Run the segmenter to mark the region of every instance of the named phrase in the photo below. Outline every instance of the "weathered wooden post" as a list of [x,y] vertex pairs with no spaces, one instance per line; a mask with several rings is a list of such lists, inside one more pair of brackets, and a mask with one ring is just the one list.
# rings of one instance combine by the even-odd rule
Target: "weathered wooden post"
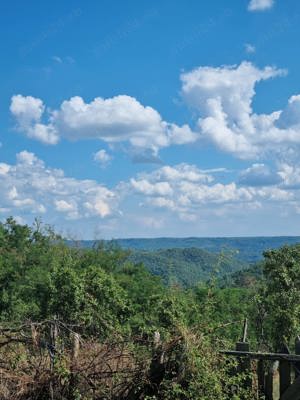
[[80,336],[79,334],[74,332],[72,335],[73,342],[72,351],[72,358],[73,362],[76,362],[77,357],[78,358],[80,346]]
[[72,332],[71,337],[72,341],[71,358],[71,370],[70,368],[71,375],[70,373],[69,388],[68,399],[73,400],[77,399],[78,397],[76,394],[76,389],[78,382],[78,375],[76,374],[76,370],[77,360],[79,355],[80,345],[80,336],[77,332]]
[[[56,319],[55,320],[50,322],[50,342],[48,345],[48,350],[50,358],[50,369],[51,373],[53,372],[54,368],[55,357],[56,349],[56,343],[58,335],[58,325]],[[49,388],[50,400],[54,400],[54,391],[53,387],[52,378],[50,381]]]
[[38,348],[38,335],[37,330],[34,324],[32,323],[30,324],[31,332],[32,342],[34,347],[37,348]]
[[[251,363],[250,359],[246,358],[239,358],[239,362],[238,371],[240,373],[244,373],[246,374],[245,383],[245,388],[251,388],[252,386],[252,381],[250,375],[249,376],[251,369]],[[246,352],[250,350],[250,347],[248,342],[247,341],[248,322],[247,317],[244,321],[242,336],[241,340],[240,341],[236,343],[236,351],[244,351]]]
[[[280,383],[280,397],[282,397],[284,393],[288,388],[291,384],[291,365],[289,361],[282,359],[281,359],[279,363]],[[282,355],[283,354],[288,354],[290,353],[288,347],[284,345],[281,350]]]
[[236,343],[236,350],[239,351],[249,351],[249,343],[247,342],[247,338],[248,322],[246,318],[244,321],[244,322],[242,334],[241,340],[240,341]]
[[57,341],[58,335],[58,324],[56,320],[50,322],[50,342],[48,346],[48,350],[50,358],[51,368],[51,370],[53,370],[55,358],[56,348]]
[[265,388],[265,369],[264,362],[262,359],[257,361],[257,370],[258,388],[258,393],[259,397],[264,394]]
[[[300,355],[300,336],[297,336],[295,340],[295,353],[296,355]],[[294,364],[295,368],[295,379],[300,376],[300,362],[297,362]]]
[[272,361],[271,359],[270,364],[266,372],[267,372],[265,378],[265,386],[264,391],[266,400],[272,400],[274,399],[273,395],[274,387],[274,376],[276,371],[278,367],[278,361]]

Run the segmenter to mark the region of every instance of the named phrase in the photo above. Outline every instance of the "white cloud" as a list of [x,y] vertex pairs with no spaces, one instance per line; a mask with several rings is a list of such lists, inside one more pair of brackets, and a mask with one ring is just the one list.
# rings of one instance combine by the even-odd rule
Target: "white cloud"
[[60,64],[74,64],[75,62],[74,58],[70,56],[63,57],[57,56],[52,56],[52,59],[55,63]]
[[[183,163],[174,167],[170,166],[164,166],[154,172],[153,176],[155,180],[178,181],[182,180],[190,182],[199,182],[208,183],[214,180],[213,176],[206,171],[198,169],[196,166]],[[216,170],[211,170],[211,172],[220,172],[220,168]],[[225,169],[221,169],[222,173]]]
[[191,221],[196,219],[209,210],[215,210],[220,216],[220,209],[223,213],[228,209],[241,206],[251,209],[255,209],[262,202],[279,202],[292,200],[295,194],[275,185],[283,181],[281,177],[275,174],[277,178],[276,183],[274,178],[264,165],[258,164],[251,167],[242,174],[241,180],[245,179],[242,186],[234,182],[225,183],[219,182],[212,176],[206,173],[192,165],[185,164],[181,164],[176,166],[164,166],[150,173],[139,174],[136,178],[130,180],[131,191],[137,195],[142,196],[143,200],[140,204],[149,208],[161,208],[173,212],[183,221]]
[[162,161],[157,153],[157,151],[153,151],[152,149],[136,149],[132,148],[129,152],[131,158],[134,163],[156,164],[162,164]]
[[[265,80],[286,75],[286,71],[269,66],[260,69],[249,62],[242,62],[239,66],[200,67],[181,75],[183,97],[188,104],[196,109],[199,118],[193,131],[188,125],[180,126],[164,121],[158,112],[151,107],[142,105],[135,98],[123,95],[105,99],[99,97],[88,103],[78,96],[64,101],[57,110],[47,110],[42,100],[28,96],[17,95],[13,96],[10,109],[17,121],[17,128],[28,136],[49,144],[56,144],[62,137],[71,140],[98,139],[112,145],[122,142],[122,148],[129,152],[135,162],[160,163],[159,150],[172,145],[181,145],[198,141],[210,142],[221,150],[232,154],[242,159],[263,160],[275,155],[284,159],[300,155],[300,95],[292,96],[283,110],[276,110],[270,114],[254,113],[252,106],[257,84]],[[104,165],[107,164],[109,155],[100,150],[98,161]]]
[[47,144],[56,144],[59,139],[58,134],[52,124],[47,125],[41,124],[41,119],[45,111],[45,107],[42,100],[29,96],[16,95],[12,97],[10,108],[11,113],[13,114],[17,121],[17,130],[27,133],[25,134],[30,138],[35,139]]
[[251,11],[264,11],[273,7],[274,3],[274,0],[251,0],[248,5],[248,10]]
[[[300,95],[292,96],[283,110],[276,110],[268,114],[254,112],[252,105],[257,84],[265,80],[286,75],[286,71],[269,66],[260,69],[249,62],[242,62],[239,66],[200,67],[181,75],[183,96],[187,103],[196,109],[198,119],[194,130],[187,125],[179,126],[173,123],[166,123],[156,110],[148,106],[144,106],[132,97],[124,95],[106,99],[98,97],[88,103],[78,96],[62,102],[61,106],[55,110],[47,110],[42,100],[29,96],[13,95],[10,109],[17,121],[17,128],[29,137],[50,144],[56,144],[62,137],[71,140],[98,139],[110,144],[111,148],[118,143],[122,143],[120,147],[129,153],[135,162],[161,163],[158,150],[173,145],[181,145],[198,141],[210,142],[221,150],[243,159],[263,160],[275,155],[287,161],[300,155]],[[107,164],[109,155],[101,149],[96,159],[103,165]]]
[[200,235],[212,234],[211,229],[218,229],[232,223],[236,224],[241,218],[249,223],[260,213],[271,211],[277,215],[283,212],[298,213],[300,208],[300,166],[279,163],[277,171],[265,164],[254,164],[240,173],[238,182],[229,181],[229,176],[219,178],[218,172],[224,172],[223,168],[202,170],[193,165],[183,163],[175,166],[165,165],[148,172],[139,173],[127,182],[121,182],[114,188],[110,189],[92,180],[82,180],[66,177],[62,170],[50,168],[41,160],[32,153],[24,151],[17,154],[17,160],[15,164],[0,163],[0,194],[1,198],[0,211],[2,218],[9,215],[18,215],[26,222],[38,215],[42,215],[46,222],[55,224],[57,229],[70,227],[86,237],[90,237],[97,227],[106,237],[110,235],[117,237],[137,233],[141,235],[157,233],[178,235],[187,234]]
[[45,108],[41,100],[30,96],[25,97],[20,95],[14,95],[12,99],[10,110],[17,118],[20,124],[26,126],[36,122],[40,120],[42,115],[44,112]]
[[70,211],[74,212],[75,210],[75,213],[77,208],[76,206],[73,202],[73,205],[72,203],[65,200],[55,200],[54,203],[57,211],[62,212],[70,212]]
[[240,173],[239,179],[239,183],[243,185],[250,186],[265,186],[274,185],[278,184],[282,182],[282,178],[278,172],[272,170],[268,165],[256,163],[250,167]]
[[52,59],[54,61],[57,63],[62,64],[63,62],[62,58],[58,56],[53,56]]
[[0,175],[4,175],[8,174],[9,170],[10,170],[10,166],[8,164],[4,163],[0,163]]
[[33,164],[40,166],[38,167],[43,167],[44,163],[36,157],[34,153],[24,150],[17,154],[16,157],[19,164],[23,164],[32,166]]
[[246,53],[251,54],[255,53],[256,51],[256,49],[254,45],[247,43],[245,45],[245,49]]
[[79,180],[65,176],[62,170],[47,167],[42,160],[38,159],[34,154],[26,151],[23,151],[17,154],[17,161],[15,165],[0,163],[0,183],[1,209],[4,209],[6,213],[17,214],[21,212],[25,214],[43,214],[47,213],[48,217],[58,215],[57,213],[61,213],[63,218],[76,219],[94,217],[104,218],[115,213],[117,209],[118,197],[115,192],[92,180]]
[[113,157],[109,154],[107,153],[105,149],[102,149],[100,150],[94,154],[94,160],[100,164],[102,166],[100,167],[105,167],[109,164]]
[[[10,108],[18,123],[18,128],[28,136],[49,144],[56,144],[61,136],[71,140],[99,139],[108,143],[127,142],[134,148],[151,149],[155,154],[161,148],[176,144],[181,144],[193,142],[198,138],[186,124],[180,127],[172,123],[165,122],[157,111],[151,107],[142,105],[133,97],[122,95],[107,99],[98,97],[89,103],[85,103],[81,97],[77,96],[63,102],[59,109],[50,111],[46,114],[42,100],[27,96],[18,95],[13,97]],[[48,120],[45,125],[40,122],[43,115]]]
[[283,157],[300,154],[300,96],[292,96],[284,110],[275,111],[270,114],[256,114],[251,107],[255,93],[255,86],[258,82],[286,74],[285,70],[268,67],[260,69],[248,62],[244,62],[237,66],[225,66],[217,68],[209,67],[201,67],[187,73],[182,74],[181,78],[183,83],[182,92],[186,101],[196,109],[200,116],[198,120],[198,128],[202,139],[211,142],[220,149],[243,159],[263,159],[273,154]]
[[275,125],[279,128],[283,129],[287,129],[292,128],[298,132],[300,132],[300,95],[295,95],[290,98],[286,107],[280,114],[279,118],[275,121]]
[[278,175],[282,178],[283,182],[282,186],[287,188],[290,189],[300,189],[300,166],[298,165],[290,165],[286,163],[282,163],[279,168]]
[[156,195],[163,196],[172,195],[173,191],[169,183],[164,181],[162,182],[152,183],[150,182],[146,179],[138,179],[140,180],[131,179],[130,183],[134,189],[136,191],[144,195],[153,196],[158,196]]

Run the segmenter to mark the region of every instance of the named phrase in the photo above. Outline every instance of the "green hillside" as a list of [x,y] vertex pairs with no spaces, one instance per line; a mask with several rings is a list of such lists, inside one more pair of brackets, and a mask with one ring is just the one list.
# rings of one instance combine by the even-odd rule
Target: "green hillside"
[[[247,263],[254,263],[263,259],[263,252],[272,249],[280,248],[285,245],[292,245],[300,243],[300,236],[279,236],[277,237],[218,237],[214,238],[200,237],[174,238],[168,238],[164,237],[160,238],[137,238],[119,239],[113,240],[117,245],[125,249],[152,251],[153,250],[180,248],[200,248],[215,253],[219,253],[222,251],[229,251],[236,252],[238,258]],[[93,242],[87,241],[83,241],[83,246],[91,246]]]
[[219,286],[222,288],[230,287],[243,288],[249,288],[257,286],[259,282],[261,282],[263,278],[263,263],[259,262],[245,269],[236,271],[223,277],[218,280]]
[[183,287],[192,287],[200,281],[204,282],[213,277],[220,277],[246,268],[247,264],[238,260],[230,253],[223,253],[215,254],[199,248],[174,248],[172,249],[165,249],[154,251],[134,251],[128,259],[134,263],[142,263],[152,274],[160,276],[165,284],[172,285],[177,284]]

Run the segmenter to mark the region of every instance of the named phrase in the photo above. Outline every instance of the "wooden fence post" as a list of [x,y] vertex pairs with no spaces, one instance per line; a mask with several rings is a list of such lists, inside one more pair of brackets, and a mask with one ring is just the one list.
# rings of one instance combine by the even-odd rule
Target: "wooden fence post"
[[[71,336],[72,342],[71,361],[71,368],[70,373],[71,371],[69,382],[69,388],[68,399],[73,400],[77,399],[78,397],[76,394],[76,389],[78,386],[78,376],[76,373],[76,366],[80,348],[80,336],[77,332],[72,332]],[[94,389],[93,387],[93,391],[94,393]]]
[[[58,334],[58,325],[56,319],[53,319],[55,320],[50,322],[50,344],[48,344],[48,350],[50,358],[50,369],[51,373],[53,373],[54,367],[55,354],[56,350],[56,345]],[[53,386],[52,377],[51,378],[49,388],[50,400],[54,400],[54,390]]]
[[258,391],[259,399],[261,395],[264,395],[265,387],[265,376],[264,361],[262,360],[258,360],[257,367],[258,388]]
[[[285,360],[280,360],[279,364],[280,382],[280,397],[282,397],[284,393],[288,388],[291,384],[291,365],[289,361]],[[281,353],[285,354],[289,354],[289,350],[285,344],[282,348]]]
[[[300,336],[297,336],[295,340],[295,354],[300,355]],[[295,379],[300,376],[300,362],[296,362],[295,365]]]
[[278,362],[276,361],[271,361],[271,364],[268,369],[265,378],[265,387],[264,392],[265,390],[265,396],[266,400],[272,400],[274,399],[273,394],[273,390],[274,374],[278,366]]
[[72,335],[73,342],[72,345],[72,358],[73,362],[76,362],[77,357],[78,358],[80,346],[80,338],[79,334],[74,332]]
[[[244,322],[244,323],[242,336],[241,341],[237,342],[236,345],[236,350],[239,351],[249,351],[250,349],[249,343],[245,340],[247,340],[247,336],[248,322],[246,318]],[[251,363],[250,359],[246,358],[239,358],[239,361],[238,372],[241,373],[249,374],[251,370]],[[246,376],[245,383],[245,388],[251,388],[252,386],[252,381],[250,376]]]

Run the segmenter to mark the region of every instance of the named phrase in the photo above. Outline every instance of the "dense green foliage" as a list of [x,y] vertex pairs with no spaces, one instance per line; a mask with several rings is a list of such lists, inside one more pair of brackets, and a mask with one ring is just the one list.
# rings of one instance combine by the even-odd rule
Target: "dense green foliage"
[[[276,249],[286,245],[294,245],[300,242],[300,237],[253,237],[231,238],[164,238],[142,239],[118,239],[111,242],[117,246],[131,251],[130,259],[134,263],[143,263],[150,272],[161,277],[164,283],[168,285],[177,284],[183,287],[195,286],[199,281],[206,281],[213,275],[219,278],[220,287],[246,287],[256,285],[262,277],[262,265],[263,253],[271,249]],[[91,241],[81,241],[80,246],[84,248],[91,248],[95,243]]]
[[280,350],[283,344],[292,345],[296,336],[300,334],[300,244],[293,246],[285,246],[278,250],[271,250],[265,253],[265,262],[263,266],[263,270],[265,279],[264,286],[261,288],[260,301],[263,307],[263,311],[265,315],[265,340],[272,343],[274,349]]
[[[0,281],[1,285],[0,306],[0,319],[13,321],[40,320],[55,316],[69,323],[81,321],[91,332],[101,332],[103,337],[112,331],[122,334],[134,334],[158,330],[169,331],[178,324],[192,325],[203,318],[201,307],[205,301],[205,296],[199,296],[200,289],[185,291],[173,286],[167,289],[159,278],[150,273],[141,263],[135,263],[128,253],[115,247],[108,247],[101,244],[91,249],[84,249],[77,247],[68,247],[49,227],[43,228],[39,225],[31,228],[19,225],[10,218],[5,224],[1,225]],[[219,269],[228,268],[226,257],[218,261],[217,257],[198,249],[178,250],[174,249],[163,253],[158,261],[157,268],[163,268],[163,262],[177,262],[172,269],[175,275],[179,274],[180,262],[185,266],[185,262],[195,263],[195,268],[190,283],[196,283],[200,276],[205,280]],[[221,317],[215,320],[219,323],[236,316],[236,312],[230,314],[230,308],[225,312],[219,312]],[[195,269],[204,264],[208,271],[196,275]],[[171,279],[171,274],[164,277]]]
[[232,273],[222,277],[218,279],[219,286],[223,288],[229,287],[246,288],[254,287],[258,286],[261,282],[263,278],[263,262],[259,262],[253,265],[252,265],[245,269],[236,271]]
[[188,287],[195,286],[199,281],[203,282],[208,280],[213,276],[223,276],[231,273],[235,271],[244,269],[247,265],[236,259],[230,252],[218,254],[212,253],[202,249],[196,248],[188,248],[182,249],[178,248],[153,251],[137,251],[133,252],[129,259],[134,263],[143,263],[152,274],[160,276],[165,284],[172,285],[179,285],[183,287]]
[[[228,253],[217,255],[196,248],[161,250],[154,252],[138,252],[131,255],[113,244],[99,243],[90,248],[70,246],[50,229],[37,222],[32,228],[20,225],[11,218],[0,226],[0,321],[3,326],[14,325],[28,321],[42,321],[55,318],[69,324],[78,326],[83,337],[102,342],[110,340],[126,340],[130,347],[136,349],[135,337],[150,338],[158,331],[163,341],[173,344],[176,337],[181,337],[169,364],[170,372],[166,374],[154,391],[145,384],[136,387],[145,393],[150,393],[148,399],[250,399],[252,394],[241,394],[239,383],[242,377],[232,378],[232,368],[218,355],[218,350],[225,347],[234,347],[235,342],[240,338],[242,322],[246,316],[250,319],[249,339],[253,348],[266,342],[276,348],[291,341],[300,330],[300,246],[287,247],[265,252],[265,262],[237,272],[239,262],[234,261]],[[230,386],[238,387],[236,396],[231,391]],[[145,359],[145,366],[148,355],[141,353]],[[147,269],[141,262],[147,260]]]

